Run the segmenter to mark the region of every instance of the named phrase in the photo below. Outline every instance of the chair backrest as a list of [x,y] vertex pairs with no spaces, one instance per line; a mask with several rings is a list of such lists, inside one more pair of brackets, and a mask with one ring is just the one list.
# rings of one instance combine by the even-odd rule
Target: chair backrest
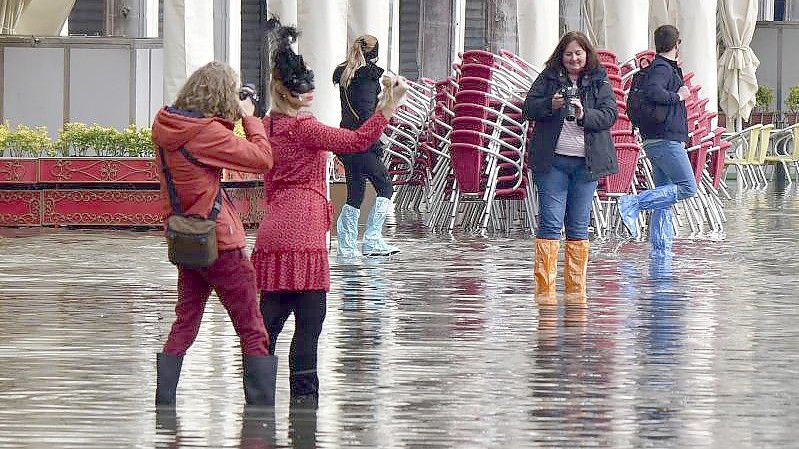
[[495,59],[494,54],[483,50],[469,50],[463,52],[461,56],[464,65],[474,63],[492,66],[495,64]]
[[601,50],[597,50],[597,54],[601,63],[609,63],[613,64],[618,65],[618,60],[617,55],[613,52],[609,50],[603,49],[599,49]]
[[622,74],[621,69],[617,64],[603,62],[601,65],[603,66],[608,74],[613,74],[613,75],[621,77]]
[[480,77],[462,77],[459,81],[460,89],[467,90],[483,92],[487,93],[491,91],[492,85],[489,79]]
[[792,142],[793,148],[792,159],[795,161],[799,161],[799,126],[793,126],[793,135]]
[[774,124],[766,124],[761,128],[758,147],[757,152],[753,154],[753,159],[749,162],[760,165],[764,164],[767,155],[770,142],[770,137],[772,132],[774,128]]
[[633,180],[638,163],[638,159],[640,154],[640,147],[634,143],[614,143],[619,169],[615,174],[610,175],[605,178],[604,187],[605,193],[612,194],[626,194],[630,192]]
[[762,125],[755,125],[750,127],[748,133],[748,137],[746,141],[748,146],[746,152],[747,153],[743,155],[743,159],[748,162],[753,160],[758,150],[759,137],[760,137]]
[[656,54],[655,51],[649,50],[645,50],[640,52],[635,55],[635,61],[638,68],[642,68],[648,66],[654,58]]

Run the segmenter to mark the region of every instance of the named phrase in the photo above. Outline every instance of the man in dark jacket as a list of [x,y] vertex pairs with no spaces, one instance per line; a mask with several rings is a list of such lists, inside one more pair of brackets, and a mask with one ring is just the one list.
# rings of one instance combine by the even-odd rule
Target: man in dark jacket
[[687,112],[685,102],[690,95],[689,89],[684,85],[682,72],[677,62],[680,44],[679,31],[671,25],[663,25],[655,30],[654,37],[657,54],[642,84],[643,94],[665,113],[665,120],[643,120],[639,126],[645,152],[653,166],[654,181],[657,187],[637,195],[628,195],[620,198],[618,204],[623,223],[633,238],[638,238],[637,218],[641,210],[652,210],[650,237],[653,255],[671,255],[673,232],[671,208],[677,201],[694,196],[697,190],[695,177],[684,146],[688,136]]

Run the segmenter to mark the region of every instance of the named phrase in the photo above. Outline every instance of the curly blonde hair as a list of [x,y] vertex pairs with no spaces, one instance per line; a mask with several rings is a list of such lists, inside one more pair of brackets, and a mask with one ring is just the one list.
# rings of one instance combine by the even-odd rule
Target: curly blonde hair
[[239,86],[238,75],[229,65],[217,61],[213,61],[198,69],[191,74],[181,89],[174,104],[176,108],[193,111],[201,113],[206,117],[218,116],[231,121],[237,121],[240,117],[239,101],[238,94]]

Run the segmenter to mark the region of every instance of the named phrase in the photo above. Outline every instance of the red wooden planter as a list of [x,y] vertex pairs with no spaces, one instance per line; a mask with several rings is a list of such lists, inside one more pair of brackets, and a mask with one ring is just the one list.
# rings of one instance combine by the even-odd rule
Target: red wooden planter
[[150,158],[41,158],[39,162],[39,183],[158,183],[158,169],[154,159]]
[[47,190],[43,191],[43,212],[42,225],[76,225],[85,226],[89,225],[106,226],[153,226],[162,223],[161,193],[156,190]]
[[[138,158],[0,158],[0,226],[87,226],[110,227],[141,226],[162,226],[162,206],[161,195],[158,189],[158,169],[154,159]],[[263,186],[231,188],[226,190],[246,226],[257,226],[263,216]],[[18,190],[21,184],[29,184],[36,190]],[[120,189],[116,187],[127,184],[140,189]],[[251,175],[250,179],[262,179],[262,175]],[[248,177],[234,177],[240,182]],[[144,184],[146,190],[140,190]]]
[[37,226],[41,225],[42,204],[42,192],[34,190],[0,190],[0,226]]
[[38,163],[38,159],[32,158],[0,158],[0,184],[33,184],[37,182]]

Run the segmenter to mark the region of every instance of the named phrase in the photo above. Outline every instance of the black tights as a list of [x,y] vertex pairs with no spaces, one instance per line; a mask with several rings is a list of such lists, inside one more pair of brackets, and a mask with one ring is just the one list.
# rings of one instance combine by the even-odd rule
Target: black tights
[[260,307],[266,329],[269,335],[269,354],[274,354],[277,339],[289,315],[293,312],[295,319],[295,331],[291,343],[289,356],[290,376],[290,389],[292,397],[308,395],[318,396],[317,355],[318,341],[326,313],[326,291],[294,291],[266,292],[262,291]]
[[378,197],[391,198],[394,190],[385,165],[381,159],[374,151],[371,150],[365,153],[346,155],[338,155],[345,168],[347,187],[347,204],[357,209],[360,209],[365,193],[365,182],[367,178],[372,183]]

